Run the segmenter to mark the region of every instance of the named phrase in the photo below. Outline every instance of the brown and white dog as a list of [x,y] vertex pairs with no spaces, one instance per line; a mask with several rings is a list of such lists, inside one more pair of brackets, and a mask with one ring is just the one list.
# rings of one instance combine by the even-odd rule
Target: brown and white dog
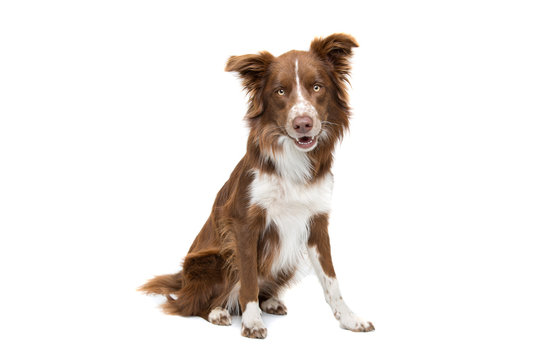
[[139,289],[149,294],[163,294],[168,300],[162,307],[166,313],[187,316],[200,316],[217,325],[231,325],[231,314],[242,313],[242,336],[265,339],[267,331],[261,317],[261,310],[273,314],[286,314],[287,309],[279,297],[280,293],[292,280],[306,252],[323,288],[326,300],[343,328],[363,332],[375,330],[373,325],[353,313],[342,298],[332,263],[328,231],[328,216],[330,209],[333,180],[331,170],[334,146],[348,128],[349,111],[347,89],[352,48],[358,46],[354,38],[345,34],[335,34],[313,40],[309,51],[290,51],[276,58],[268,52],[230,57],[225,70],[238,73],[249,96],[249,107],[246,117],[250,130],[246,153],[216,197],[210,216],[194,241],[183,263],[182,270],[177,274],[157,276]]

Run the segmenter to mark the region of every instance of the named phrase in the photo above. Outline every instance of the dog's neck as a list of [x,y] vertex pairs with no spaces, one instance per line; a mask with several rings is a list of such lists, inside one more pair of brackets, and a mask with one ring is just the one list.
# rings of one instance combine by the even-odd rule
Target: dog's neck
[[308,153],[298,150],[292,142],[285,139],[281,143],[279,149],[270,155],[269,159],[273,164],[278,175],[293,182],[302,183],[307,183],[311,181],[313,177],[313,165]]

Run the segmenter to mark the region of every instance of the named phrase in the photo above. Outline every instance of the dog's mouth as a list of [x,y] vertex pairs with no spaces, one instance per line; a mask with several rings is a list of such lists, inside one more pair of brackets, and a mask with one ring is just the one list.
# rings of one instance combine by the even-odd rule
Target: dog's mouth
[[317,137],[315,136],[302,136],[304,137],[294,138],[295,144],[297,147],[303,150],[310,150],[314,148],[316,146],[317,142]]

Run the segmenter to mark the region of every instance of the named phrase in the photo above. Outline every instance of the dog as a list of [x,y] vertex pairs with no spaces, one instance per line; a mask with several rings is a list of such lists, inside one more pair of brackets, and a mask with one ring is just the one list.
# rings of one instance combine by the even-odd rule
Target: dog
[[279,297],[282,290],[292,283],[304,257],[308,258],[322,285],[326,299],[335,317],[343,328],[358,332],[374,331],[373,324],[355,315],[345,303],[340,292],[331,257],[328,226],[333,180],[331,169],[335,145],[348,129],[350,110],[347,91],[350,71],[350,59],[358,42],[351,36],[346,34],[334,34],[324,38],[315,38],[311,43],[309,51],[290,51],[277,58],[268,52],[229,57],[225,70],[237,73],[249,97],[248,110],[245,118],[250,128],[246,153],[218,193],[209,217],[192,244],[183,262],[182,270],[176,274],[157,276],[138,289],[148,294],[162,294],[168,299],[162,306],[165,313],[186,316],[199,316],[216,325],[231,325],[231,314],[242,314],[241,335],[251,338],[266,338],[267,331],[261,316],[261,310],[269,314],[286,315],[287,308]]

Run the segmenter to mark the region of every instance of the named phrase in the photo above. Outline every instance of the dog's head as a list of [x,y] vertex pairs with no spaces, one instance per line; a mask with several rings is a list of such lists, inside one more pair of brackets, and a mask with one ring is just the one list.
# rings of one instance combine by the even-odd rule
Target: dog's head
[[323,38],[317,38],[311,42],[310,51],[290,51],[276,58],[268,52],[230,57],[226,66],[226,71],[238,72],[250,97],[247,118],[252,130],[253,139],[263,152],[274,151],[286,141],[293,143],[295,149],[306,153],[326,145],[333,145],[343,134],[348,127],[347,85],[350,68],[349,60],[352,54],[352,48],[358,46],[354,38],[345,34],[336,34]]

